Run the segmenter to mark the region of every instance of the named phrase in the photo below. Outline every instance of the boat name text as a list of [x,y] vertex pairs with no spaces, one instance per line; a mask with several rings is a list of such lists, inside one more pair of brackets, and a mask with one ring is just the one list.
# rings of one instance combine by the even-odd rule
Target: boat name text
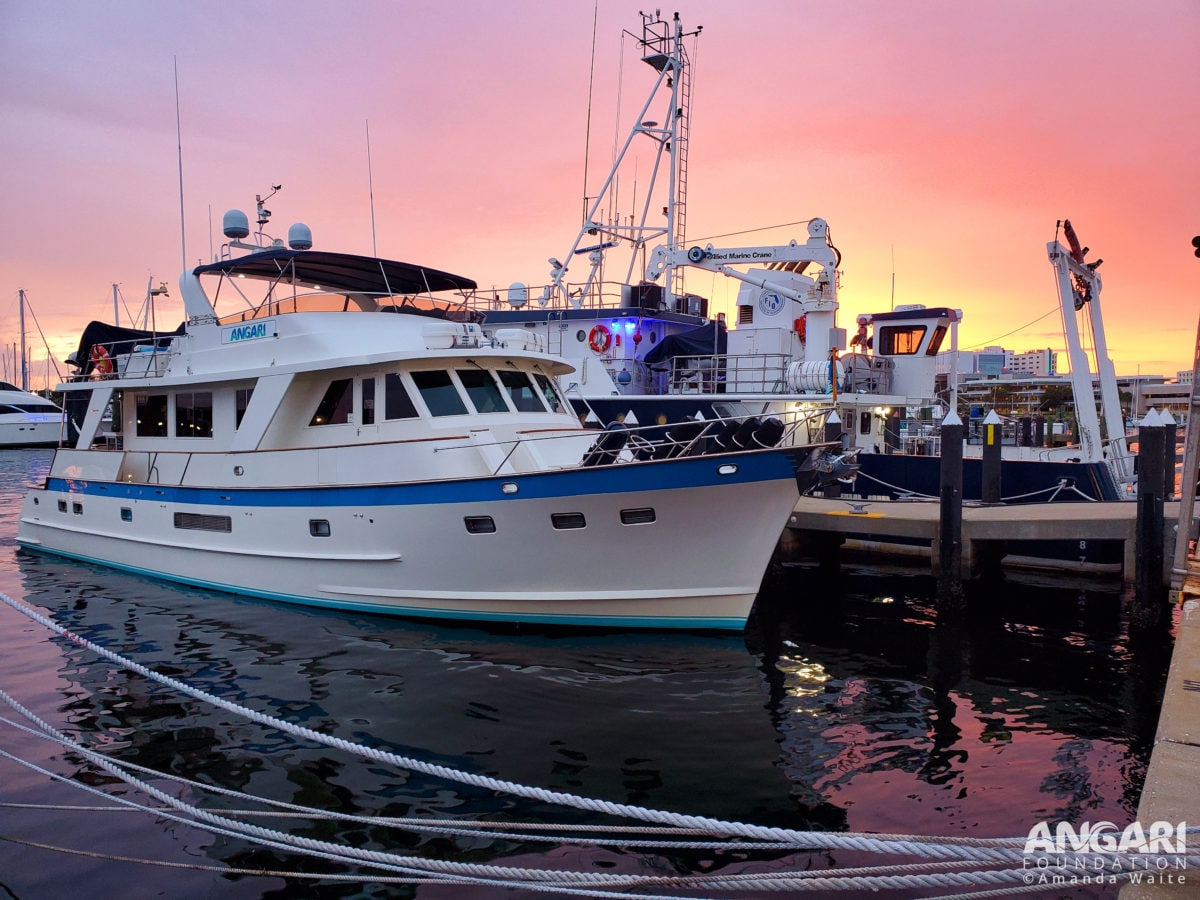
[[222,343],[234,343],[277,336],[276,323],[272,321],[262,321],[243,324],[224,328],[222,334]]

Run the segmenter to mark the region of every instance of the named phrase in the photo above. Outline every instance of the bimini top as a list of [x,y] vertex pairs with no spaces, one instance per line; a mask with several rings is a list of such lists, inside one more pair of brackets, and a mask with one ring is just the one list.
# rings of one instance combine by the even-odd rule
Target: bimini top
[[426,267],[402,262],[335,252],[296,250],[279,247],[196,267],[192,273],[198,275],[212,273],[301,284],[324,292],[375,295],[434,293],[447,290],[475,290],[477,283],[468,278]]

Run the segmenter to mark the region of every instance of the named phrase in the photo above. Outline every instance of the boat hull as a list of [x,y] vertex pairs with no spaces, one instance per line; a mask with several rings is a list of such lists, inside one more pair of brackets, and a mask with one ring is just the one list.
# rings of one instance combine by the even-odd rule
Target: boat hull
[[793,463],[785,451],[765,451],[513,476],[402,484],[256,489],[230,489],[52,478],[25,499],[17,539],[24,548],[198,586],[265,599],[371,613],[466,620],[625,627],[743,629],[773,551],[798,496]]
[[9,415],[0,418],[0,448],[16,448],[52,447],[61,443],[66,433],[62,416],[29,416],[21,417]]

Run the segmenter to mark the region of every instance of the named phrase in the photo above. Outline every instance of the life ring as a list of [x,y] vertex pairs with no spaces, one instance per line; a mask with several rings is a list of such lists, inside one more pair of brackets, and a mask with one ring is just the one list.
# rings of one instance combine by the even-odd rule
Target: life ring
[[105,346],[97,344],[91,348],[90,357],[92,371],[102,376],[109,375],[113,372],[113,366],[111,358]]
[[611,345],[612,341],[612,334],[609,328],[602,324],[598,324],[591,329],[588,339],[589,343],[592,350],[599,354],[605,353]]

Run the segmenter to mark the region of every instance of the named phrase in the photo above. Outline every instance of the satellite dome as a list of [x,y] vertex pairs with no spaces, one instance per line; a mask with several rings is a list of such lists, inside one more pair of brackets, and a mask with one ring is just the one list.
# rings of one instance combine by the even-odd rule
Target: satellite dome
[[226,238],[237,240],[246,237],[250,234],[248,219],[245,213],[240,210],[235,209],[225,212],[223,219],[223,232]]
[[295,223],[289,227],[288,234],[288,243],[291,248],[297,250],[306,250],[311,249],[313,242],[311,230],[305,223]]

